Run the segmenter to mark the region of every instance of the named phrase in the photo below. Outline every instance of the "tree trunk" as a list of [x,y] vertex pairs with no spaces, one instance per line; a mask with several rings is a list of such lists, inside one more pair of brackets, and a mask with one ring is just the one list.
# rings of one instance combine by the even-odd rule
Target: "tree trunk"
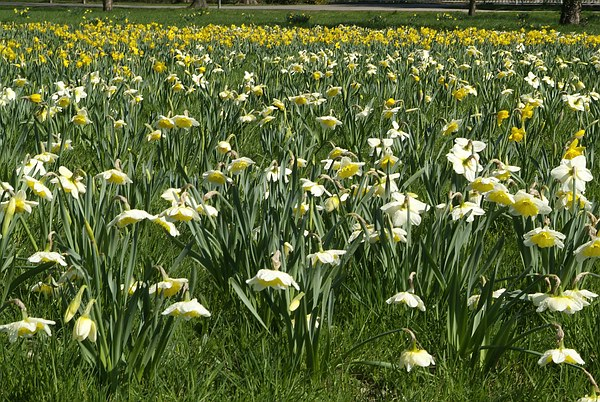
[[103,0],[103,11],[112,11],[113,7],[113,0]]
[[208,7],[207,2],[206,0],[192,0],[194,1],[190,4],[189,8],[206,8]]
[[468,15],[470,16],[474,16],[476,11],[476,0],[469,0],[469,6]]
[[581,12],[582,0],[563,0],[562,7],[561,11],[560,24],[580,24],[580,16]]
[[258,1],[256,0],[242,0],[242,4],[247,5],[254,5],[258,4]]

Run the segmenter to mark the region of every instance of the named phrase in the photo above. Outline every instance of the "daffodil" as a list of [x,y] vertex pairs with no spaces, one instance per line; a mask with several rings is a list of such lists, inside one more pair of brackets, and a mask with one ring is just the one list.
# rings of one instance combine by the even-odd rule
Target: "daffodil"
[[[467,307],[473,310],[476,309],[481,297],[482,296],[478,294],[470,296],[467,300]],[[492,292],[492,298],[494,299],[498,299],[506,290],[505,288],[501,288]]]
[[509,212],[513,215],[518,215],[526,217],[533,217],[539,214],[544,215],[549,213],[553,210],[549,206],[547,200],[535,197],[532,195],[520,189],[514,196],[514,202],[510,206]]
[[428,367],[436,364],[432,356],[425,350],[415,347],[411,349],[403,351],[400,357],[399,364],[400,368],[406,368],[407,372],[409,372],[415,367]]
[[235,174],[235,175],[240,174],[249,167],[255,163],[254,161],[249,158],[245,157],[243,157],[232,160],[228,166],[227,169],[230,173]]
[[31,176],[25,175],[23,179],[27,185],[32,191],[35,195],[48,201],[52,201],[53,197],[53,192],[40,181]]
[[497,178],[493,177],[477,177],[475,180],[469,183],[468,189],[476,191],[481,194],[484,194],[494,190],[496,184],[500,182]]
[[204,204],[199,204],[195,206],[195,208],[196,212],[200,215],[211,217],[215,217],[218,216],[219,212],[216,208],[210,205]]
[[556,246],[561,249],[564,247],[563,241],[566,237],[565,235],[557,231],[548,228],[548,225],[543,228],[536,228],[528,232],[523,235],[524,241],[524,245],[531,247],[535,245],[541,248],[547,248]]
[[88,116],[88,113],[86,109],[81,109],[77,111],[77,113],[71,118],[71,122],[77,125],[81,126],[86,125],[91,123],[91,121]]
[[43,100],[43,96],[37,92],[26,97],[27,99],[33,103],[41,103]]
[[452,120],[446,124],[442,127],[442,135],[448,135],[453,133],[458,132],[462,120],[460,119],[457,120]]
[[188,283],[188,278],[170,278],[165,272],[163,275],[163,280],[149,287],[149,294],[157,293],[165,297],[170,297],[175,295],[181,291]]
[[30,292],[34,293],[38,293],[42,295],[47,298],[57,295],[59,288],[57,284],[50,280],[50,282],[42,282],[40,281],[31,286]]
[[451,163],[456,174],[462,175],[470,182],[474,181],[477,173],[483,171],[483,168],[479,162],[479,155],[476,153],[461,152],[455,153],[454,149],[446,155],[447,159]]
[[208,182],[215,185],[222,186],[232,181],[232,179],[228,177],[222,172],[218,170],[210,170],[202,174],[203,179]]
[[583,155],[584,149],[585,151],[585,147],[581,146],[578,146],[579,142],[579,138],[575,138],[573,141],[571,141],[564,154],[562,159],[565,160],[573,159],[574,158]]
[[573,349],[564,348],[562,346],[557,349],[548,350],[542,355],[538,361],[538,365],[544,366],[552,362],[556,364],[566,363],[584,365],[585,363],[578,353]]
[[322,184],[319,184],[307,179],[302,178],[300,179],[303,191],[309,192],[315,197],[320,197],[324,194],[329,195],[331,195]]
[[175,124],[173,119],[169,117],[161,115],[158,119],[157,123],[157,127],[160,129],[171,129],[175,127]]
[[341,261],[340,257],[347,253],[345,250],[338,250],[333,249],[329,250],[326,250],[307,255],[310,260],[312,265],[315,266],[317,262],[323,264],[327,264],[335,266],[340,265]]
[[325,92],[325,94],[329,97],[334,97],[338,95],[342,92],[342,87],[337,86],[335,87],[329,87]]
[[61,254],[57,252],[47,251],[40,251],[33,254],[28,258],[28,262],[33,263],[31,264],[52,263],[57,264],[63,266],[68,266],[64,258]]
[[578,298],[583,302],[584,306],[589,306],[589,302],[599,296],[595,293],[585,289],[581,289],[575,288],[576,289],[568,290],[564,290],[563,293],[566,296],[571,297]]
[[146,219],[153,220],[157,217],[143,210],[135,209],[129,209],[131,210],[126,210],[118,215],[110,222],[109,222],[108,226],[116,225],[119,229],[129,225],[139,222]]
[[75,316],[79,309],[83,295],[83,294],[87,287],[87,285],[82,285],[73,299],[69,304],[63,318],[65,323],[67,323]]
[[562,312],[571,315],[578,311],[582,310],[584,306],[580,298],[563,294],[556,295],[544,293],[537,293],[528,296],[530,299],[537,308],[536,311],[541,312],[548,310],[552,312]]
[[126,173],[122,172],[120,169],[114,168],[116,169],[110,169],[99,174],[95,177],[101,177],[107,182],[112,184],[123,185],[133,183]]
[[261,291],[266,288],[272,288],[278,290],[284,290],[291,286],[299,291],[300,288],[291,275],[277,270],[265,269],[260,269],[253,278],[246,280],[246,283],[252,286],[255,291]]
[[575,256],[578,261],[582,261],[588,258],[596,258],[600,257],[600,237],[594,236],[591,240],[583,244],[577,248],[574,252]]
[[421,218],[420,214],[430,209],[430,206],[418,200],[415,194],[407,193],[406,194],[397,192],[391,194],[393,201],[383,205],[380,209],[392,219],[392,223],[394,227],[404,227],[409,222],[413,225],[419,225],[421,222]]
[[[73,337],[76,341],[81,342],[87,339],[91,342],[95,343],[97,339],[97,326],[95,322],[89,315],[89,310],[88,312],[86,308],[86,313],[81,316],[76,320],[73,331]],[[90,303],[94,301],[92,300]]]
[[477,216],[481,216],[485,214],[485,211],[476,203],[468,201],[465,201],[456,206],[451,207],[451,216],[454,221],[458,220],[466,216],[466,222],[473,222],[476,215]]
[[278,165],[276,161],[273,161],[271,165],[265,170],[266,176],[266,180],[269,182],[276,182],[282,179],[284,183],[287,183],[289,180],[288,176],[292,173],[292,170],[288,168],[283,168]]
[[199,122],[195,119],[191,117],[188,115],[188,111],[186,110],[183,115],[176,115],[172,117],[172,120],[175,126],[179,128],[190,129],[191,127],[195,127],[199,126]]
[[508,138],[510,142],[511,141],[518,143],[522,142],[526,135],[526,132],[524,127],[519,128],[517,127],[512,127],[511,129],[511,133]]
[[563,159],[558,167],[552,169],[551,173],[552,177],[561,182],[561,190],[566,191],[572,191],[573,188],[579,192],[585,192],[585,183],[594,179],[589,169],[586,168],[586,158],[582,154],[571,159]]
[[80,194],[86,193],[86,188],[82,182],[82,177],[71,172],[67,167],[61,166],[59,169],[59,175],[51,180],[52,183],[59,183],[63,190],[67,193],[71,194],[73,198],[78,199]]
[[7,201],[0,202],[0,210],[6,210],[13,209],[13,214],[22,213],[32,213],[32,207],[38,206],[38,202],[34,201],[30,201],[26,199],[26,194],[24,190],[20,190]]
[[0,332],[8,332],[9,340],[13,344],[20,337],[30,338],[39,332],[44,332],[49,336],[53,335],[51,333],[50,325],[56,325],[55,321],[31,317],[26,317],[22,320],[8,324],[0,325]]
[[159,216],[152,219],[151,220],[152,222],[161,227],[171,236],[175,237],[180,235],[180,233],[173,222],[169,221],[163,216]]
[[509,112],[506,110],[501,110],[497,113],[496,117],[497,125],[500,126],[503,122],[505,120],[508,118],[509,118]]
[[42,176],[46,174],[46,170],[44,166],[44,162],[42,160],[34,158],[30,158],[28,161],[17,169],[17,173],[22,174],[26,176],[35,176],[39,175]]
[[409,291],[400,292],[386,300],[386,304],[404,304],[410,308],[416,308],[423,312],[427,310],[421,298],[409,290]]
[[180,204],[172,206],[161,213],[160,216],[164,216],[167,220],[184,222],[188,222],[194,220],[199,220],[200,218],[197,212],[193,207],[186,205]]
[[193,318],[202,317],[210,317],[211,313],[201,304],[200,304],[195,297],[194,299],[186,301],[177,302],[171,305],[164,310],[161,314],[170,316],[181,317],[187,321]]
[[346,157],[342,157],[340,163],[339,167],[337,170],[335,177],[343,179],[352,177],[353,176],[362,174],[362,167],[364,164],[364,162],[353,162],[350,158]]
[[502,161],[495,160],[497,165],[497,169],[492,172],[492,176],[496,178],[501,181],[505,181],[509,179],[512,173],[518,172],[521,168],[517,166],[513,166],[506,163],[500,162]]
[[342,122],[333,116],[330,115],[326,116],[318,117],[317,120],[323,128],[332,130],[334,129],[338,126],[342,125]]

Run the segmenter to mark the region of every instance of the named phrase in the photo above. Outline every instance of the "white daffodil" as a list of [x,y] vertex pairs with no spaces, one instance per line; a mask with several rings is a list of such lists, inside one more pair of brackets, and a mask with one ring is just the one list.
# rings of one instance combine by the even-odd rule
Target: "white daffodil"
[[413,225],[419,225],[421,222],[421,218],[420,214],[430,209],[430,206],[418,200],[415,194],[407,193],[406,194],[397,192],[390,194],[393,200],[380,208],[385,213],[390,216],[394,227],[404,227],[409,222]]
[[542,355],[538,361],[538,365],[544,366],[552,362],[556,364],[566,363],[584,365],[585,363],[578,353],[574,349],[570,349],[562,347],[557,348],[559,349],[554,349],[548,350]]
[[73,333],[73,337],[77,342],[82,342],[86,339],[89,339],[90,342],[96,342],[97,338],[97,328],[96,324],[94,320],[90,318],[88,314],[84,314],[77,319],[74,326]]
[[555,246],[561,249],[564,247],[563,241],[566,237],[565,235],[557,231],[548,228],[548,225],[543,228],[536,228],[528,232],[523,235],[524,241],[524,245],[529,247],[536,246],[543,248],[553,247]]
[[255,291],[261,291],[266,288],[272,288],[278,290],[284,290],[291,286],[297,290],[301,290],[291,275],[277,270],[261,269],[257,273],[253,278],[246,280],[246,283],[252,286]]
[[543,293],[537,293],[528,296],[530,299],[537,308],[536,311],[541,312],[548,310],[552,312],[563,312],[570,315],[582,310],[585,305],[579,297],[569,296],[564,294],[558,295]]
[[143,210],[135,209],[130,209],[132,210],[127,210],[116,216],[108,225],[109,226],[115,225],[119,228],[122,228],[131,224],[133,224],[145,219],[153,220],[157,217]]
[[47,263],[51,262],[63,266],[68,266],[64,258],[61,254],[57,252],[45,251],[41,251],[35,253],[28,258],[28,262],[35,264]]
[[474,181],[477,173],[482,171],[483,169],[479,162],[479,155],[475,153],[470,153],[462,151],[458,153],[452,151],[445,155],[451,164],[456,174],[462,175],[470,182]]
[[423,312],[427,310],[424,303],[420,297],[409,290],[410,291],[404,291],[398,293],[386,300],[386,304],[404,304],[411,308],[416,308]]
[[48,201],[52,201],[53,197],[53,192],[40,181],[30,176],[24,175],[23,179],[27,185],[32,191],[35,195]]
[[580,262],[588,258],[596,258],[600,257],[600,237],[594,237],[593,239],[583,244],[577,248],[574,252],[576,259]]
[[548,200],[535,197],[533,195],[528,193],[523,190],[519,190],[514,196],[514,202],[510,206],[509,213],[516,216],[533,217],[539,214],[544,215],[549,213],[553,210],[549,206]]
[[254,161],[249,158],[245,157],[240,157],[242,158],[238,158],[231,161],[227,168],[228,171],[233,174],[239,174],[255,163]]
[[53,183],[58,183],[62,188],[65,192],[71,194],[75,199],[79,199],[79,194],[82,194],[86,192],[85,184],[81,183],[82,177],[76,175],[67,168],[63,166],[58,169],[60,175],[50,180]]
[[584,155],[580,155],[570,159],[563,159],[558,167],[552,169],[551,173],[552,177],[559,181],[560,181],[562,191],[572,191],[574,186],[578,192],[585,192],[585,187],[586,183],[594,179],[589,169],[586,168],[586,159]]
[[310,254],[306,257],[310,259],[312,265],[315,266],[317,262],[324,264],[328,264],[336,266],[336,265],[340,265],[341,261],[340,257],[345,254],[346,254],[346,250],[337,250],[334,249],[330,250],[321,251],[316,253]]
[[132,183],[132,181],[127,174],[118,169],[110,169],[99,174],[95,177],[101,177],[107,182],[112,184],[123,185]]
[[411,371],[413,367],[428,367],[435,364],[433,357],[425,350],[414,347],[413,349],[403,351],[400,357],[400,361],[399,362],[400,368],[406,368],[407,372]]
[[300,179],[303,191],[309,192],[315,197],[320,197],[324,194],[331,196],[331,193],[328,192],[323,185],[319,184],[307,179],[302,178]]
[[473,222],[475,217],[485,215],[485,211],[477,204],[473,202],[467,201],[457,206],[453,206],[451,209],[451,216],[453,221],[455,221],[465,217],[467,222]]
[[163,276],[163,280],[149,287],[149,294],[157,293],[165,297],[170,297],[176,295],[188,282],[188,278],[171,278],[164,274]]
[[13,344],[20,337],[32,338],[37,332],[44,332],[49,336],[53,335],[51,333],[50,325],[56,325],[55,321],[43,319],[41,318],[27,317],[22,320],[8,324],[0,325],[0,332],[8,332],[9,340]]
[[162,315],[166,315],[184,318],[187,321],[193,318],[202,317],[210,317],[211,313],[201,304],[200,304],[195,297],[194,299],[187,301],[176,302],[165,309],[162,313]]
[[333,116],[332,115],[328,115],[328,116],[317,117],[317,120],[324,129],[329,129],[333,130],[338,126],[342,125],[342,122]]

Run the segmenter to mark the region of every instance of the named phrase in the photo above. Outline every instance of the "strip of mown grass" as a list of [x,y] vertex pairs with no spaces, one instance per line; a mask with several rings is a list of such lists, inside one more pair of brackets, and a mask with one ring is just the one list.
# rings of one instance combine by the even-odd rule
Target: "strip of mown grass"
[[[28,12],[22,13],[23,8],[18,8],[16,13],[14,7],[0,7],[0,22],[39,22],[46,21],[67,24],[75,24],[96,19],[108,19],[114,22],[148,23],[155,22],[160,24],[182,26],[193,24],[201,26],[210,24],[231,25],[251,24],[260,25],[309,26],[320,25],[324,26],[351,25],[373,28],[381,28],[399,26],[428,27],[447,30],[473,27],[498,30],[541,29],[553,29],[564,32],[586,32],[592,34],[600,34],[600,12],[583,12],[583,23],[578,26],[562,26],[558,24],[559,11],[513,12],[480,12],[472,18],[460,11],[445,12],[417,11],[300,11],[292,12],[280,10],[258,10],[210,9],[206,10],[178,9],[116,9],[109,13],[104,12],[96,8],[65,8],[61,7],[51,8],[30,8]],[[293,24],[288,21],[290,15],[305,15],[309,18],[306,23]]]

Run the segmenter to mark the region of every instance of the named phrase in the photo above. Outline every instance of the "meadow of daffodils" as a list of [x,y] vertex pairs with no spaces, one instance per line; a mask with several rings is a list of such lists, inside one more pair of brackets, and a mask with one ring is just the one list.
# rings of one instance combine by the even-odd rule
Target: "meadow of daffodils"
[[[161,376],[161,361],[177,346],[173,333],[197,320],[208,328],[233,308],[255,331],[284,341],[276,344],[290,370],[318,376],[349,362],[381,337],[396,336],[396,358],[353,362],[396,371],[418,384],[422,376],[438,376],[447,361],[461,360],[472,369],[493,372],[515,361],[536,361],[531,376],[559,374],[586,379],[578,401],[600,401],[597,328],[600,250],[596,144],[600,139],[600,37],[547,31],[437,31],[430,29],[293,28],[232,26],[176,27],[113,24],[98,20],[74,26],[50,24],[4,24],[0,36],[0,336],[5,356],[31,355],[55,347],[54,339],[77,344],[76,368],[88,370],[114,390],[126,382]],[[395,317],[396,326],[372,338],[357,338],[351,350],[336,350],[336,328],[367,325],[347,317],[372,308]]]

